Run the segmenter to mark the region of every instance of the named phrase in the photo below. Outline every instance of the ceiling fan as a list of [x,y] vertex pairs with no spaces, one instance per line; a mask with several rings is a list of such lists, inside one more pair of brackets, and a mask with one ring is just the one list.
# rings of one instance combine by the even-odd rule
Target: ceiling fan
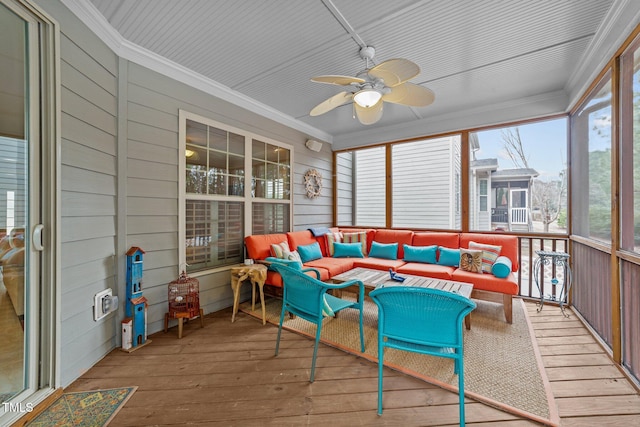
[[315,82],[349,86],[349,90],[344,91],[337,94],[319,104],[311,110],[310,115],[317,116],[328,112],[353,100],[354,114],[363,125],[375,124],[382,116],[383,102],[387,102],[416,107],[422,107],[427,106],[434,102],[435,96],[431,90],[407,81],[420,74],[420,66],[409,60],[400,58],[387,60],[369,69],[369,63],[375,55],[375,49],[369,45],[360,49],[360,57],[366,61],[366,69],[358,73],[355,77],[336,75],[326,75],[314,77],[310,80]]

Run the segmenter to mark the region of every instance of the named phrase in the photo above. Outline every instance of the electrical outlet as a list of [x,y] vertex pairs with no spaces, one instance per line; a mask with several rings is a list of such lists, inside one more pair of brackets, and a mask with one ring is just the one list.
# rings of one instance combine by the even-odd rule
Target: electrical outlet
[[103,318],[107,315],[113,311],[117,310],[117,297],[113,297],[111,288],[109,288],[96,294],[94,297],[94,320],[97,321]]

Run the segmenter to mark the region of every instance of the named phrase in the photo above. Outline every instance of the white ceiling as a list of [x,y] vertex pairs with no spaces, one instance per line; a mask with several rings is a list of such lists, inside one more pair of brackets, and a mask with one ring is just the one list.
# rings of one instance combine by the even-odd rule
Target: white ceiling
[[[534,103],[529,115],[566,111],[638,21],[640,2],[632,0],[492,0],[480,1],[462,0],[434,1],[397,0],[91,0],[91,4],[78,0],[62,1],[121,55],[133,60],[144,54],[191,73],[191,79],[230,99],[237,97],[239,104],[301,130],[311,137],[348,146],[350,141],[377,141],[433,133],[447,127],[474,124],[469,117],[485,114],[497,122],[508,117],[513,105]],[[366,127],[352,117],[351,103],[320,116],[310,117],[309,112],[316,104],[341,91],[341,87],[311,82],[310,77],[325,74],[354,75],[366,66],[357,53],[365,43],[376,48],[375,64],[396,57],[408,58],[420,66],[421,72],[412,82],[433,89],[437,100],[428,107],[414,108],[386,103],[382,120]]]

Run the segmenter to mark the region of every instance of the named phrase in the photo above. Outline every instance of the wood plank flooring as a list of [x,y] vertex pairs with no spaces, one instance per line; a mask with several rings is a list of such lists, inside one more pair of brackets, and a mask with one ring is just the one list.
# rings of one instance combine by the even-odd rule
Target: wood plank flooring
[[569,311],[571,317],[565,318],[558,307],[545,305],[544,309],[538,313],[535,304],[527,303],[527,308],[534,330],[547,375],[555,398],[562,426],[591,427],[640,425],[640,396],[634,387],[611,361],[608,355],[575,315]]
[[[359,425],[448,426],[458,425],[457,395],[389,369],[385,370],[384,415],[376,416],[377,394],[377,365],[333,348],[321,345],[316,366],[316,382],[308,383],[313,341],[284,330],[279,357],[273,357],[277,329],[239,313],[234,324],[230,322],[231,309],[205,316],[205,328],[201,329],[198,321],[186,324],[183,339],[177,340],[177,328],[151,336],[153,344],[130,354],[115,350],[65,390],[72,391],[138,385],[138,389],[112,422],[111,426],[171,426],[188,424],[198,426],[261,425]],[[557,307],[545,307],[542,313],[536,313],[534,304],[527,304],[538,339],[551,386],[555,392],[562,426],[589,426],[640,425],[640,395],[609,361],[608,357],[576,318],[564,319]],[[538,424],[472,400],[466,399],[467,424],[474,426],[533,426]]]

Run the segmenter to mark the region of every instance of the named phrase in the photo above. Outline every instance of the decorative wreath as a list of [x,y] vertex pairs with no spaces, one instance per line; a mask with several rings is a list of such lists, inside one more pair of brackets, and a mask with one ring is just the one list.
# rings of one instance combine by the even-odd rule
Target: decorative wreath
[[322,187],[322,175],[315,169],[311,169],[306,172],[304,176],[304,180],[306,191],[306,196],[311,199],[317,198],[321,195]]

